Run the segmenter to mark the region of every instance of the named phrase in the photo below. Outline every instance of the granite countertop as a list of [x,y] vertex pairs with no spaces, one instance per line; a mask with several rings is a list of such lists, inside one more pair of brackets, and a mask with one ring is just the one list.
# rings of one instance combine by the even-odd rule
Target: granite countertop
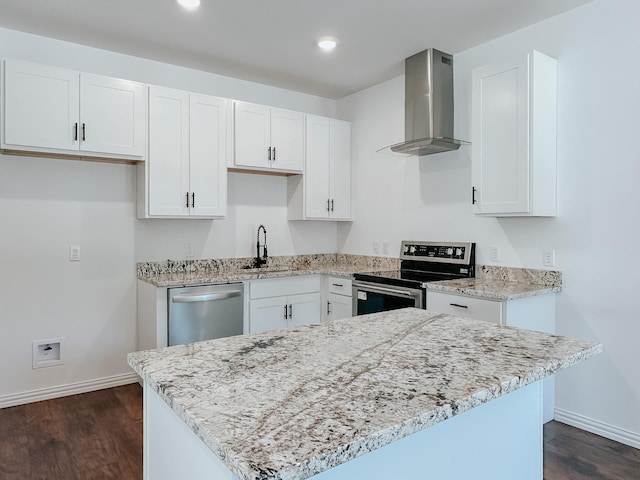
[[433,282],[427,284],[427,289],[433,291],[465,295],[481,298],[496,300],[510,300],[520,298],[559,292],[563,289],[557,285],[546,285],[527,282],[517,282],[494,278],[472,278],[470,279],[464,279]]
[[371,267],[360,267],[351,265],[347,266],[331,265],[327,266],[321,266],[297,268],[269,268],[241,269],[225,271],[179,272],[151,275],[139,275],[138,279],[159,287],[165,287],[188,286],[217,283],[224,283],[246,281],[250,280],[321,274],[350,277],[355,273],[367,271],[371,271]]
[[324,324],[221,339],[129,354],[129,364],[167,403],[215,454],[242,480],[305,479],[543,378],[601,352],[602,345],[416,309],[404,309],[329,322]]

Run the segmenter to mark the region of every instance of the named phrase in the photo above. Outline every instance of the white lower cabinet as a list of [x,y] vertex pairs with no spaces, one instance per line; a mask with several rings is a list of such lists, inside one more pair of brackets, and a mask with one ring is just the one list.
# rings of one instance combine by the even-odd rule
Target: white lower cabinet
[[308,277],[293,277],[250,281],[249,285],[248,318],[248,333],[255,333],[296,326],[320,323],[321,317],[321,298],[320,277],[316,276]]
[[329,321],[353,316],[352,311],[352,280],[340,277],[328,276],[326,279],[326,290],[327,294],[325,303],[324,320]]
[[[554,294],[550,294],[505,300],[495,300],[427,290],[426,309],[431,311],[487,321],[492,323],[548,333],[555,334],[556,299]],[[543,421],[546,423],[554,418],[555,396],[555,377],[551,376],[543,380]]]

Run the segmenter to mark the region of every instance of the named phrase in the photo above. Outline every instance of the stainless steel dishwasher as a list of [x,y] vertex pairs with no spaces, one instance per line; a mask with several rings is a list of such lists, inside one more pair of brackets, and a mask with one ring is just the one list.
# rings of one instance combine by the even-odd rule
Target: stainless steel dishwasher
[[243,334],[243,283],[237,283],[213,285],[175,288],[168,289],[168,345],[176,345]]

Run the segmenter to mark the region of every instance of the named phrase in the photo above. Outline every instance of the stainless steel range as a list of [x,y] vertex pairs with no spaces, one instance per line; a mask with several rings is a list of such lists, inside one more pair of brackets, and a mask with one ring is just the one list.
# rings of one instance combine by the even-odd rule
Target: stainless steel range
[[352,286],[353,292],[353,315],[359,315],[408,307],[426,308],[426,284],[430,282],[475,277],[475,243],[402,241],[400,254],[401,268],[397,270],[355,274]]

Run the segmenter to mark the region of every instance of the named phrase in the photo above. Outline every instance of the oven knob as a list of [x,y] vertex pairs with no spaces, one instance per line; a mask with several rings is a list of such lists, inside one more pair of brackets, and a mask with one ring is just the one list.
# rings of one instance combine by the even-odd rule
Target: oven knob
[[461,248],[457,248],[456,251],[456,255],[457,257],[461,257],[463,254],[463,252]]
[[454,255],[453,254],[453,248],[449,247],[446,250],[446,254],[450,256]]
[[410,252],[411,254],[415,253],[415,246],[411,246],[410,248]]
[[404,248],[404,252],[405,254],[409,252],[409,246],[405,245]]

